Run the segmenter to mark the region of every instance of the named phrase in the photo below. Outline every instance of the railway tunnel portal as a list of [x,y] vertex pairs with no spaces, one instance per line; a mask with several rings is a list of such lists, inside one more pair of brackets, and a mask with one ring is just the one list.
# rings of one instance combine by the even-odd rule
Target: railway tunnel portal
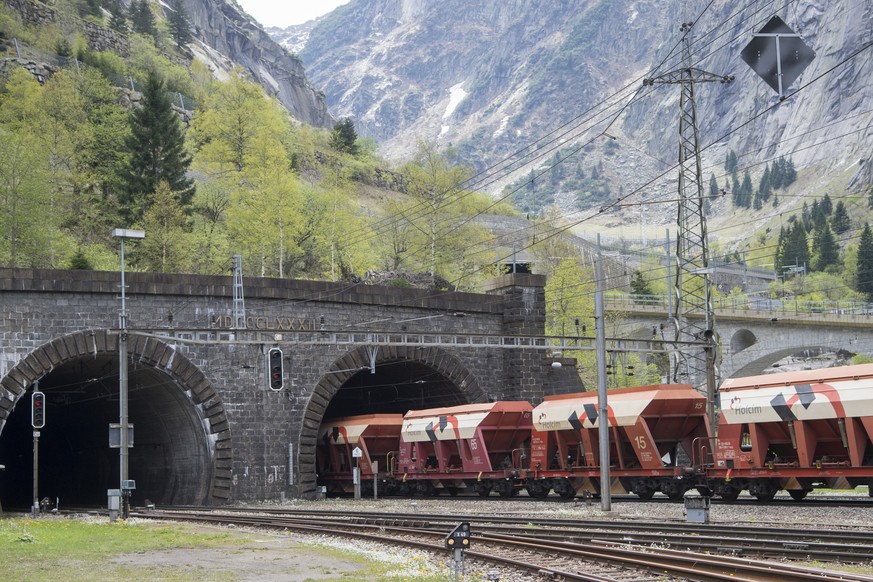
[[[551,367],[551,352],[533,344],[506,344],[506,337],[542,337],[544,316],[543,277],[511,274],[491,281],[485,295],[302,281],[246,279],[246,329],[232,329],[232,278],[128,274],[130,421],[135,430],[130,456],[130,478],[136,481],[133,503],[206,504],[315,495],[315,439],[322,420],[354,414],[392,412],[503,399],[539,400],[546,394],[583,389],[573,371]],[[109,448],[108,425],[118,422],[118,385],[117,272],[0,270],[0,292],[9,310],[0,338],[0,465],[0,504],[26,507],[31,503],[33,432],[30,422],[30,396],[37,385],[46,396],[46,423],[39,436],[39,494],[68,505],[104,503],[107,489],[118,487],[118,449]],[[274,392],[266,383],[267,354],[274,346],[282,350],[284,386]]]

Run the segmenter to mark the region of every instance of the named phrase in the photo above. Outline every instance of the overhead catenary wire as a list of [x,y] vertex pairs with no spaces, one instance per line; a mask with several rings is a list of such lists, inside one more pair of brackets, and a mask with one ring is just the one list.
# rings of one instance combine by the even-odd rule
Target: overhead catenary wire
[[[555,233],[560,232],[567,229],[563,229],[560,228],[556,229],[555,228]],[[622,198],[619,200],[624,200],[628,197],[626,196]],[[578,222],[580,222],[580,223],[584,221],[584,219]],[[633,194],[634,192],[630,193]]]

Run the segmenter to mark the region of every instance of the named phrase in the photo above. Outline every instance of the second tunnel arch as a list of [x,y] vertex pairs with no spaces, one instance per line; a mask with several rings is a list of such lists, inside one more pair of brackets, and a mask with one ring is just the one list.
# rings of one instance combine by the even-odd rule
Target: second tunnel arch
[[[455,389],[452,395],[433,395],[432,407],[442,404],[436,402],[441,398],[455,397],[463,400],[450,404],[484,402],[487,398],[475,376],[456,356],[439,347],[401,346],[381,346],[373,352],[374,348],[369,346],[359,346],[336,359],[330,370],[324,374],[312,392],[304,414],[299,442],[300,446],[297,462],[300,476],[299,491],[303,497],[314,497],[316,487],[315,454],[319,429],[332,402],[341,389],[358,374],[369,374],[370,365],[374,362],[377,371],[381,367],[399,363],[414,366],[416,370],[426,369],[439,376],[444,386],[449,384]],[[443,400],[442,405],[448,404]]]

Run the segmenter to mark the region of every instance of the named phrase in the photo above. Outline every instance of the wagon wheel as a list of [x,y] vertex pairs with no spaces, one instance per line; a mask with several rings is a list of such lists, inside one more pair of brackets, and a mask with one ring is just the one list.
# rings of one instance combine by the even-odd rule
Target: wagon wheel
[[495,488],[500,497],[508,498],[513,497],[517,494],[518,490],[513,486],[512,482],[506,480],[502,481],[497,481]]
[[635,491],[636,495],[642,500],[651,500],[655,494],[655,490],[651,488],[646,488],[641,491]]
[[740,493],[740,489],[733,487],[725,487],[720,490],[719,495],[722,501],[726,502],[731,503],[736,501]]
[[666,493],[668,497],[671,501],[680,501],[684,498],[685,490],[681,488],[677,488],[679,489],[674,489],[667,492]]
[[546,483],[534,482],[530,482],[526,485],[526,489],[530,497],[535,498],[544,498],[548,496],[550,488]]
[[558,492],[562,499],[572,499],[576,496],[576,492],[574,488],[570,486]]
[[755,494],[755,496],[759,501],[766,502],[770,502],[775,498],[777,491],[776,489],[769,490],[763,491]]
[[801,501],[806,497],[810,490],[804,489],[795,489],[793,490],[788,490],[789,495],[791,496],[793,500],[797,501]]

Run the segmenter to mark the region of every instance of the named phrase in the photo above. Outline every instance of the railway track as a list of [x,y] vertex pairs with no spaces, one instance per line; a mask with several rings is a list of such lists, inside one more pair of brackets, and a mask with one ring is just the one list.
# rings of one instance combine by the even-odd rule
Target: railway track
[[873,531],[841,530],[837,532],[759,528],[612,521],[515,518],[503,516],[409,515],[351,511],[334,512],[252,508],[209,510],[191,508],[132,513],[142,518],[193,521],[294,531],[320,535],[331,535],[405,545],[445,554],[444,537],[459,521],[470,522],[473,533],[471,549],[466,552],[467,558],[537,575],[545,575],[567,580],[644,580],[648,576],[653,580],[849,580],[873,582],[873,576],[808,568],[777,560],[817,560],[824,556],[850,562],[873,562]]

